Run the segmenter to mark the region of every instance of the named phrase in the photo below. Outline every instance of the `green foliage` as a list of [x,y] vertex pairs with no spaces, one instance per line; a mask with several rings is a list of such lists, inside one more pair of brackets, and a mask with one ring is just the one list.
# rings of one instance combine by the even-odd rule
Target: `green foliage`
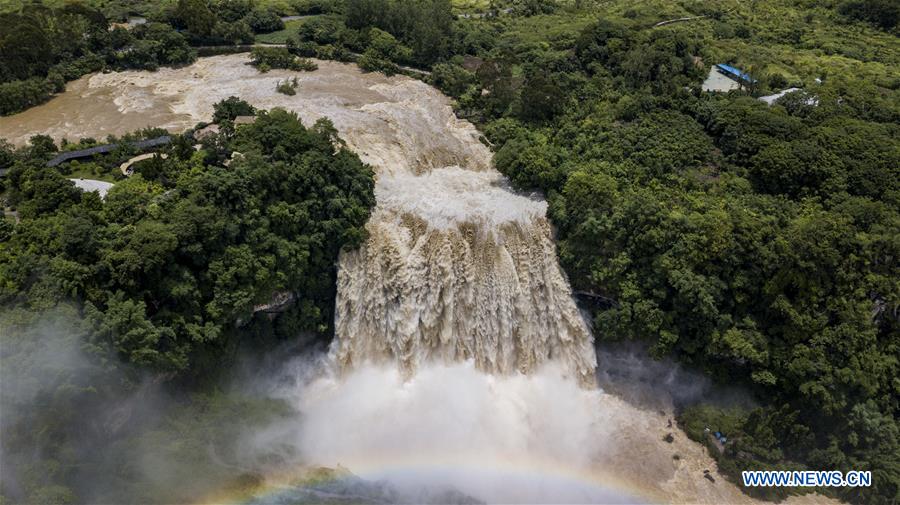
[[133,46],[117,47],[116,58],[123,62],[123,66],[130,68],[153,69],[161,65],[182,65],[192,63],[196,56],[192,49],[188,45],[183,36],[166,24],[156,23],[148,23],[139,26],[132,31],[135,41]]
[[316,64],[310,60],[298,57],[291,53],[287,48],[277,47],[254,47],[251,53],[251,63],[259,68],[270,69],[268,68],[285,69],[299,71],[313,71],[318,68]]
[[498,170],[508,176],[520,187],[534,187],[555,186],[565,180],[563,160],[563,151],[553,148],[548,137],[539,133],[535,134],[529,133],[507,141],[495,156],[494,162]]
[[284,24],[276,12],[277,5],[269,2],[263,2],[270,5],[257,8],[252,0],[180,0],[164,4],[151,14],[151,19],[165,21],[181,31],[191,44],[204,46],[250,44],[254,42],[255,32],[266,33],[283,29]]
[[254,9],[254,0],[218,0],[210,6],[215,10],[217,16],[223,21],[228,22],[234,22],[246,17],[251,14]]
[[296,89],[298,86],[298,82],[296,78],[292,80],[279,81],[276,87],[276,91],[283,94],[290,96],[296,95]]
[[360,68],[367,71],[379,71],[391,76],[399,71],[399,66],[394,62],[408,62],[412,57],[412,50],[402,44],[391,34],[377,28],[372,28],[368,33],[369,43],[368,47],[358,61]]
[[232,96],[215,104],[214,105],[213,123],[218,123],[225,121],[232,121],[239,116],[251,116],[256,114],[256,109],[247,102],[235,96]]
[[438,63],[433,68],[428,82],[433,85],[449,96],[459,97],[469,90],[471,86],[475,85],[476,81],[475,75],[462,67],[451,63]]
[[856,19],[870,22],[886,30],[894,29],[900,22],[900,5],[890,0],[847,0],[839,5],[839,12],[844,15]]
[[255,33],[268,33],[284,29],[285,26],[278,14],[270,10],[255,9],[245,16],[244,20]]
[[46,80],[38,78],[31,78],[31,79],[0,83],[0,115],[8,115],[20,111],[47,101],[54,90],[53,87],[49,86]]
[[175,7],[174,18],[178,24],[183,27],[196,36],[205,37],[212,35],[212,32],[216,25],[216,17],[205,0],[178,0],[177,6]]
[[64,90],[66,81],[106,68],[119,69],[127,68],[154,69],[161,65],[178,65],[192,62],[195,56],[183,36],[166,24],[150,23],[129,31],[119,27],[109,31],[106,18],[97,10],[74,3],[54,10],[39,4],[29,4],[19,11],[0,14],[0,25],[8,28],[0,32],[0,114],[11,114],[46,101],[52,94]]
[[511,13],[520,16],[534,16],[542,14],[550,14],[557,10],[559,6],[558,3],[553,0],[515,0],[512,2]]
[[249,44],[254,42],[254,34],[252,28],[244,21],[237,21],[235,22],[217,22],[212,32],[211,37],[206,43],[222,43],[235,45],[242,44]]
[[[589,293],[597,337],[649,340],[654,356],[672,356],[726,382],[742,384],[757,393],[762,405],[753,411],[685,411],[682,420],[696,439],[710,445],[723,473],[736,479],[744,469],[872,469],[878,483],[869,489],[819,490],[859,503],[891,503],[900,489],[900,453],[895,442],[898,412],[896,376],[900,373],[900,322],[890,308],[900,305],[899,275],[900,235],[898,96],[896,71],[879,74],[878,65],[895,65],[896,44],[862,25],[844,32],[826,8],[770,1],[763,8],[840,40],[843,62],[804,52],[820,43],[777,24],[778,17],[733,16],[717,2],[689,12],[678,5],[649,2],[613,2],[598,21],[579,11],[458,21],[459,53],[453,62],[475,73],[475,83],[454,84],[462,68],[442,67],[431,79],[458,98],[458,110],[479,122],[496,151],[494,165],[521,189],[544,191],[558,235],[560,260],[577,292]],[[720,95],[699,92],[710,61],[737,61],[771,87],[804,82],[807,88],[770,106],[742,92]],[[729,434],[723,453],[695,428],[698,422]],[[855,35],[879,49],[850,56],[846,49]],[[660,20],[704,14],[713,18],[653,27]],[[860,426],[883,435],[859,443]],[[780,499],[785,491],[757,490],[757,497]]]
[[178,0],[174,13],[174,17],[180,25],[187,29],[191,33],[200,37],[207,37],[211,35],[216,24],[218,17],[214,14],[205,0]]
[[[432,64],[448,54],[453,18],[450,2],[446,0],[350,0],[346,3],[345,12],[346,27],[355,30],[377,29],[392,34],[405,46],[409,48],[409,54],[403,54],[403,59],[394,61],[421,64]],[[383,35],[370,36],[373,45],[382,43]],[[382,46],[374,50],[383,57],[388,57]]]
[[550,120],[563,110],[565,97],[561,88],[537,69],[533,69],[524,83],[520,98],[521,102],[520,116],[524,119],[537,122]]

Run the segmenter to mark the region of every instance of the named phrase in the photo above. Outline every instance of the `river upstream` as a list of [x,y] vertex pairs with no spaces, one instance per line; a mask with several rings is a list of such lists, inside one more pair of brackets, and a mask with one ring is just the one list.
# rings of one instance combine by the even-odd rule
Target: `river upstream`
[[[91,75],[70,83],[66,92],[46,104],[0,120],[0,136],[20,145],[39,132],[58,139],[118,135],[151,125],[179,132],[211,118],[213,103],[235,95],[262,109],[278,107],[296,111],[307,126],[323,116],[331,119],[348,145],[377,171],[377,205],[368,225],[370,237],[362,249],[342,255],[339,266],[335,342],[311,375],[308,367],[288,362],[281,373],[300,377],[295,381],[278,381],[270,393],[289,402],[298,412],[296,427],[251,435],[260,443],[277,439],[296,447],[305,467],[339,467],[370,482],[387,482],[400,493],[385,501],[575,503],[750,503],[754,501],[720,477],[706,450],[666,423],[673,415],[670,403],[648,409],[597,388],[597,361],[592,336],[572,298],[567,280],[558,265],[544,200],[516,194],[491,166],[491,154],[472,125],[455,117],[448,99],[431,87],[413,79],[360,72],[355,66],[323,61],[315,72],[272,71],[262,75],[248,64],[246,54],[205,58],[185,68]],[[299,491],[290,486],[290,471],[267,474],[265,485],[250,497],[224,494],[200,500],[210,502],[290,503]],[[300,82],[295,97],[276,93],[276,83],[293,76]],[[788,500],[792,503],[822,503],[822,497],[810,496]],[[704,478],[704,469],[715,475],[715,483]],[[671,431],[674,442],[663,440]]]

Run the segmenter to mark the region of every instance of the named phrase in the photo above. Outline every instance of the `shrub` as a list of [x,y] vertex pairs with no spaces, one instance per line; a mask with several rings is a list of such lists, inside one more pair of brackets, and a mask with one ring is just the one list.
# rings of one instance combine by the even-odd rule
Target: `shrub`
[[476,83],[475,75],[458,65],[447,63],[439,63],[434,66],[429,80],[431,84],[437,87],[445,93],[451,96],[458,97],[462,95],[468,88]]
[[300,71],[312,71],[318,68],[315,63],[307,59],[298,57],[290,52],[287,48],[281,47],[254,47],[251,53],[251,63],[255,66],[262,72],[264,72],[271,68],[286,69]]
[[358,66],[365,71],[372,72],[381,72],[389,76],[396,74],[399,70],[399,66],[389,60],[379,57],[374,51],[368,50],[358,60]]
[[248,24],[253,31],[257,33],[268,33],[284,29],[284,23],[278,15],[274,11],[267,9],[257,9],[252,11],[244,18],[244,22]]
[[54,88],[53,84],[42,78],[35,77],[26,80],[14,81],[0,84],[0,115],[7,115],[15,113],[46,101],[49,99]]
[[296,78],[290,79],[292,80],[279,81],[276,87],[276,91],[283,94],[290,96],[296,95],[296,89],[298,86],[298,82]]
[[213,122],[218,123],[225,120],[233,120],[239,116],[253,115],[257,112],[255,108],[245,101],[233,96],[219,102],[214,105],[214,111]]

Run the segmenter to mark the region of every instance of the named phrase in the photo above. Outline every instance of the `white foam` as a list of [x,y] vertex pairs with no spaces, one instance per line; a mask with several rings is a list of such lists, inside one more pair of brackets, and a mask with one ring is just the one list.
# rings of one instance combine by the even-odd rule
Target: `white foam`
[[375,189],[380,209],[398,213],[411,213],[425,220],[434,228],[443,229],[455,228],[461,223],[477,223],[483,226],[497,228],[504,224],[516,222],[526,224],[545,216],[547,207],[546,202],[515,194],[509,189],[507,181],[496,171],[475,172],[455,167],[448,167],[431,171],[420,176],[406,173],[381,177]]
[[423,368],[413,379],[405,380],[396,368],[362,364],[343,378],[329,373],[299,388],[289,386],[279,392],[300,411],[301,425],[297,430],[297,446],[304,459],[319,464],[345,467],[355,474],[373,480],[384,479],[413,493],[419,487],[452,488],[490,503],[633,503],[635,498],[615,489],[613,480],[605,485],[603,475],[584,471],[613,443],[610,416],[618,412],[604,407],[606,396],[600,391],[580,388],[564,374],[565,367],[550,363],[532,375],[513,374],[502,378],[478,372],[472,362]]

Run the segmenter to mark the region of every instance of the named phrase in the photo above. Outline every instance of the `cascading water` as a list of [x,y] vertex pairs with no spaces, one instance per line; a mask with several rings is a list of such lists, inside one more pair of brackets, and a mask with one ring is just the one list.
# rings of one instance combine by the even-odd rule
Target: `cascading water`
[[442,167],[417,175],[402,172],[380,177],[376,191],[378,204],[367,228],[371,237],[360,250],[343,254],[338,277],[336,357],[345,368],[366,361],[381,362],[395,360],[405,372],[412,373],[420,364],[437,361],[448,364],[472,359],[481,371],[508,374],[514,372],[531,373],[552,359],[564,363],[567,372],[586,385],[593,382],[595,361],[592,339],[572,298],[566,281],[557,263],[550,227],[544,216],[547,204],[511,193],[502,177],[491,169],[475,172],[457,167]]

